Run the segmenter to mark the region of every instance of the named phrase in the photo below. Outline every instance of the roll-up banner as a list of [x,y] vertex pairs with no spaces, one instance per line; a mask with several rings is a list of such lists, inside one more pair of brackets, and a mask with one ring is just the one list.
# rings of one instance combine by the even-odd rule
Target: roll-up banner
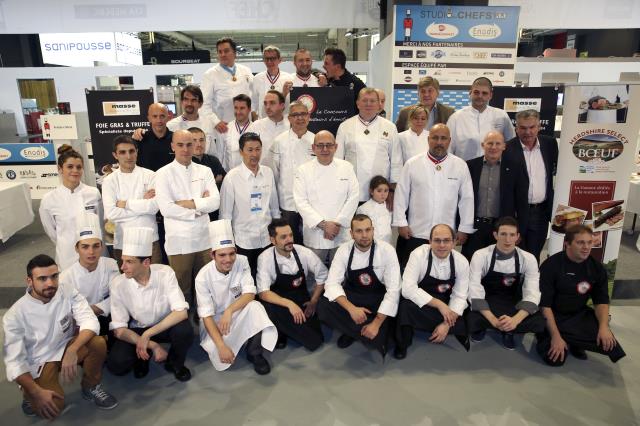
[[47,193],[56,188],[59,183],[56,159],[56,149],[53,143],[45,143],[41,144],[31,143],[4,143],[0,145],[0,182],[25,182],[29,185],[32,199],[40,199]]
[[114,138],[121,134],[131,135],[136,128],[150,129],[147,117],[147,112],[149,107],[154,101],[152,88],[147,90],[130,90],[96,91],[86,90],[87,108],[90,127],[92,150],[97,182],[100,183],[102,175],[115,161],[112,155],[112,143]]
[[559,156],[555,187],[554,209],[549,246],[550,255],[562,250],[565,231],[568,225],[583,223],[593,228],[595,242],[592,256],[603,262],[608,272],[610,283],[614,280],[631,174],[635,169],[636,147],[640,125],[640,84],[610,84],[566,85],[565,90],[561,136],[559,143]]
[[518,112],[526,110],[536,110],[540,115],[540,134],[554,137],[554,133],[555,121],[557,110],[558,90],[553,87],[494,87],[493,94],[490,104],[491,106],[505,110],[509,116],[515,128],[516,122],[515,117]]
[[304,103],[308,107],[310,114],[309,131],[316,133],[321,130],[329,130],[335,137],[339,125],[345,120],[355,115],[354,107],[353,92],[350,88],[346,87],[312,88],[314,87],[293,87],[290,96],[291,101],[297,100]]

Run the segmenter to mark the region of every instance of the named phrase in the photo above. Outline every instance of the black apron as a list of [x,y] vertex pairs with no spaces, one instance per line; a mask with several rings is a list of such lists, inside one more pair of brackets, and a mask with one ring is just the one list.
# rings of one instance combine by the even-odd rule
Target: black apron
[[[319,321],[316,315],[308,318],[305,323],[297,324],[294,322],[290,312],[287,308],[266,302],[262,302],[268,315],[276,327],[279,333],[282,333],[303,345],[307,349],[312,351],[318,348],[323,342],[323,338]],[[295,274],[286,274],[282,273],[276,260],[276,250],[274,247],[273,254],[273,258],[276,274],[275,282],[270,286],[270,290],[282,297],[291,300],[304,310],[304,303],[310,301],[310,296],[307,288],[306,279],[303,266],[295,249],[292,252],[298,267],[298,272]]]
[[449,303],[456,277],[455,264],[452,252],[449,256],[450,266],[450,278],[447,280],[443,280],[432,277],[430,273],[433,261],[432,251],[429,249],[428,265],[426,273],[423,279],[418,284],[419,287],[433,297],[447,304]]

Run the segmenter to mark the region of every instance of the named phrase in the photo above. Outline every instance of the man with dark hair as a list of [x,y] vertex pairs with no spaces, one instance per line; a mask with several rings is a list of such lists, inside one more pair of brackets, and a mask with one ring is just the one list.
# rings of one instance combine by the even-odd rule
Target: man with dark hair
[[454,108],[448,106],[437,101],[440,90],[440,86],[439,82],[435,77],[427,76],[420,79],[417,86],[418,92],[418,103],[408,106],[402,108],[399,113],[395,124],[399,133],[409,129],[409,115],[412,109],[418,106],[424,106],[428,113],[428,120],[424,130],[429,131],[433,125],[440,123],[446,124],[450,116],[455,112]]
[[320,73],[317,77],[312,71],[313,61],[309,50],[305,48],[298,48],[294,54],[293,61],[296,71],[291,81],[287,82],[284,90],[290,90],[291,87],[322,87],[327,85],[326,75]]
[[282,61],[280,49],[272,45],[264,47],[262,55],[266,70],[255,75],[254,77],[252,91],[252,102],[258,112],[258,118],[263,118],[267,116],[263,102],[265,94],[270,90],[275,90],[282,93],[285,97],[288,95],[290,86],[285,83],[293,79],[292,75],[279,69],[279,65]]
[[454,250],[455,242],[455,231],[448,224],[438,224],[432,228],[429,239],[430,245],[422,245],[411,253],[402,278],[402,292],[403,298],[400,302],[397,317],[397,344],[393,354],[396,359],[402,359],[406,357],[407,348],[411,343],[414,328],[432,333],[429,339],[432,343],[443,343],[448,334],[454,334],[467,350],[469,350],[467,330],[462,316],[467,306],[469,283],[469,263],[461,254]]
[[[189,381],[192,374],[184,364],[187,352],[193,340],[193,330],[189,322],[187,310],[189,306],[178,284],[175,273],[169,266],[150,263],[153,232],[150,228],[133,227],[125,229],[122,256],[122,274],[114,279],[111,285],[111,320],[110,328],[117,339],[108,356],[107,367],[112,373],[118,376],[124,375],[133,369],[135,378],[145,377],[149,370],[149,362],[151,358],[158,363],[165,362],[165,369],[173,373],[178,381]],[[159,343],[171,343],[168,353]]]
[[479,77],[473,82],[469,92],[470,105],[455,112],[449,119],[446,125],[450,128],[452,141],[448,151],[467,161],[482,155],[481,143],[487,133],[492,130],[502,133],[505,141],[515,137],[514,129],[509,116],[504,110],[490,106],[488,106],[493,94],[493,84],[487,77]]
[[503,346],[511,351],[515,349],[514,333],[541,332],[544,328],[544,319],[538,311],[540,295],[538,264],[533,255],[515,246],[519,238],[518,222],[511,217],[502,217],[495,225],[494,237],[497,243],[476,251],[470,263],[469,296],[471,308],[467,318],[468,329],[472,341],[477,342],[484,339],[486,330],[490,328],[501,332]]
[[[278,341],[276,348],[281,349],[286,347],[288,336],[312,352],[324,342],[319,320],[315,314],[317,305],[322,294],[327,276],[327,269],[318,257],[308,248],[295,244],[292,230],[287,221],[283,219],[275,219],[267,226],[272,247],[265,250],[258,258],[257,287],[260,298],[270,318],[278,330]],[[312,276],[316,286],[310,286]]]
[[105,218],[115,224],[114,241],[113,239],[114,257],[121,267],[121,261],[122,241],[124,229],[133,226],[141,226],[148,227],[154,230],[153,249],[151,259],[152,263],[161,263],[162,257],[158,228],[162,223],[160,216],[160,225],[157,221],[158,206],[155,197],[155,173],[148,169],[136,165],[138,153],[136,142],[126,134],[115,137],[113,144],[113,156],[118,162],[119,167],[104,178],[102,186],[102,192],[105,214]]
[[[117,407],[118,401],[101,387],[102,369],[106,354],[106,343],[104,338],[97,336],[100,326],[86,299],[72,286],[59,286],[59,268],[51,257],[41,254],[31,259],[27,265],[27,293],[14,303],[3,317],[4,339],[4,361],[8,381],[16,382],[22,389],[23,395],[22,410],[27,417],[37,415],[50,420],[61,414],[65,398],[63,389],[59,381],[61,375],[64,381],[73,381],[77,375],[77,365],[84,366],[81,385],[83,398],[94,402],[99,409],[111,409]],[[80,331],[76,335],[76,326]]]
[[233,102],[234,120],[228,123],[228,130],[219,133],[216,129],[215,135],[217,154],[218,158],[227,172],[238,165],[242,163],[239,147],[239,138],[246,132],[252,131],[251,114],[252,101],[250,97],[244,94],[239,94],[233,98]]
[[[282,133],[287,132],[290,127],[290,122],[284,117],[285,103],[285,98],[282,93],[276,90],[268,90],[263,98],[263,104],[266,117],[255,121],[251,126],[251,131],[259,134],[263,145],[263,150],[266,155],[271,147],[275,138]],[[265,165],[264,156],[261,162]]]
[[169,118],[169,112],[167,106],[161,103],[154,103],[149,106],[147,118],[150,124],[150,131],[138,127],[133,133],[132,138],[138,142],[138,146],[137,165],[141,166],[154,172],[173,161],[173,156],[171,148],[171,143],[173,132],[167,128],[167,122]]
[[331,265],[325,285],[325,297],[321,299],[318,308],[318,315],[323,322],[342,333],[337,342],[338,348],[346,348],[356,340],[360,340],[366,346],[377,350],[384,356],[387,350],[387,340],[389,328],[393,331],[392,319],[397,313],[401,287],[399,264],[393,247],[386,242],[374,239],[374,230],[370,217],[357,213],[352,219],[350,232],[353,240],[343,243],[338,249]]
[[[212,172],[215,178],[218,189],[220,189],[222,181],[226,173],[220,161],[215,154],[213,155],[206,154],[206,137],[204,131],[197,127],[192,127],[187,129],[192,134],[194,145],[193,162],[197,164],[201,164],[211,169]],[[215,219],[212,217],[213,220],[217,220],[217,216]]]
[[219,133],[224,133],[228,131],[228,124],[234,117],[234,111],[233,98],[239,94],[244,94],[250,97],[252,93],[253,75],[249,68],[236,62],[236,44],[233,39],[227,37],[217,40],[216,46],[219,63],[206,71],[203,75],[201,86],[204,100],[201,110],[202,115],[209,118]]
[[230,171],[223,182],[221,190],[220,218],[231,220],[238,253],[247,257],[251,270],[252,277],[256,276],[258,256],[270,244],[267,227],[273,218],[280,218],[280,213],[277,192],[273,173],[269,167],[260,164],[262,152],[262,145],[261,138],[258,134],[249,132],[242,135],[239,140],[240,150],[243,162]]
[[[561,366],[565,363],[568,351],[579,360],[587,359],[586,350],[607,355],[614,364],[626,354],[612,332],[609,325],[609,301],[607,272],[602,264],[590,256],[593,243],[593,231],[585,225],[573,225],[565,231],[564,250],[553,255],[545,260],[540,268],[541,298],[540,304],[546,323],[546,331],[537,334],[536,351],[549,366]],[[586,305],[591,297],[594,309]]]
[[324,52],[324,61],[323,68],[325,69],[328,80],[328,85],[332,87],[348,87],[351,91],[354,101],[355,111],[358,107],[355,104],[356,99],[361,90],[367,86],[360,79],[346,69],[346,56],[343,50],[336,48],[327,48]]
[[527,223],[521,246],[535,256],[538,261],[546,240],[553,207],[554,191],[553,183],[556,172],[558,159],[558,145],[555,138],[547,136],[539,135],[540,125],[540,114],[534,110],[526,110],[516,113],[516,132],[517,136],[507,142],[504,158],[512,163],[520,164],[520,168],[527,171],[528,179],[528,200]]
[[180,95],[182,114],[174,118],[167,123],[167,127],[174,132],[178,130],[188,130],[189,128],[196,127],[202,130],[206,137],[206,143],[205,150],[208,154],[215,155],[217,151],[214,138],[214,127],[212,122],[209,117],[200,116],[199,111],[203,103],[203,95],[201,89],[195,85],[187,85],[181,91]]

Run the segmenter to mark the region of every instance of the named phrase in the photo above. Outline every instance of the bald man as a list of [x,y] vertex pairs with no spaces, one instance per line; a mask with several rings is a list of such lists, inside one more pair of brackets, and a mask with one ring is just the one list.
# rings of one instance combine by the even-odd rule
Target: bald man
[[147,118],[150,124],[150,130],[139,128],[134,131],[132,138],[138,142],[138,154],[137,165],[148,169],[154,172],[173,161],[173,156],[171,148],[172,132],[166,127],[169,120],[169,112],[167,107],[161,103],[154,103],[149,106]]
[[528,205],[527,197],[528,187],[526,169],[514,163],[509,159],[502,156],[506,146],[502,133],[497,131],[491,131],[486,134],[481,145],[485,155],[467,161],[473,186],[474,198],[474,233],[470,235],[462,249],[462,253],[469,261],[475,251],[495,243],[493,236],[494,223],[501,217],[508,216],[517,218],[521,233],[526,229]]
[[376,92],[377,92],[379,97],[380,107],[378,114],[380,116],[384,118],[386,118],[385,104],[386,104],[386,97],[385,92],[381,89],[375,88]]

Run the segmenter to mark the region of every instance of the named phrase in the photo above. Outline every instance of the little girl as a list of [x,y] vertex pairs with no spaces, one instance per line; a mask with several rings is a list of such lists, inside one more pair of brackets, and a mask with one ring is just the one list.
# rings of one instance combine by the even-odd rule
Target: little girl
[[391,223],[392,215],[385,205],[389,194],[390,186],[386,178],[379,176],[375,176],[370,180],[369,190],[371,198],[357,209],[357,213],[365,214],[371,218],[374,228],[374,238],[391,244]]

